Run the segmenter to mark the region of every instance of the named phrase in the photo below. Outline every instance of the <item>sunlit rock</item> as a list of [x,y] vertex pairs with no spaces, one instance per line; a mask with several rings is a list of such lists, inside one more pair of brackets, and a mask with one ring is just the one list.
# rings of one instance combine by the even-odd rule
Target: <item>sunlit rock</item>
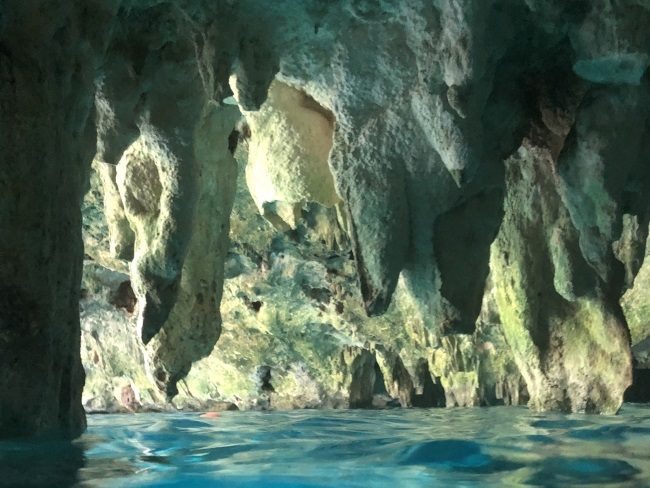
[[648,357],[648,346],[650,335],[650,294],[646,291],[650,285],[650,259],[647,258],[650,253],[650,247],[646,242],[645,255],[645,259],[635,275],[632,285],[623,296],[621,303],[629,326],[633,351],[640,366],[650,370],[650,357]]
[[[171,398],[193,361],[204,357],[181,385],[177,406],[225,400],[246,408],[365,405],[469,405],[529,401],[532,408],[612,413],[617,410],[632,376],[631,332],[636,355],[643,354],[646,245],[650,183],[648,166],[650,9],[640,0],[552,1],[343,1],[243,0],[236,2],[95,0],[87,5],[46,6],[42,1],[7,0],[0,15],[0,205],[0,297],[1,434],[60,432],[73,436],[83,429],[77,316],[82,259],[80,202],[92,160],[96,169],[84,206],[85,257],[109,269],[127,272],[137,304],[137,327],[109,329],[137,331],[150,382]],[[89,374],[104,376],[84,399],[135,405],[119,393],[128,386],[144,406],[148,386],[131,371],[141,358],[135,354],[123,379],[102,359],[90,326],[84,344]],[[229,248],[226,240],[236,172],[230,151],[251,162],[245,170],[251,194],[238,187]],[[224,285],[222,340],[211,354],[219,333],[219,305],[225,260],[229,278]],[[121,309],[134,301],[124,286],[112,307]],[[249,118],[250,138],[238,120],[233,98]],[[134,320],[121,312],[109,320]]]
[[[241,166],[231,225],[231,245],[226,262],[227,271],[221,308],[223,329],[219,340],[210,356],[196,362],[185,380],[179,383],[179,393],[172,401],[179,408],[208,408],[215,401],[232,402],[242,409],[271,409],[345,407],[350,403],[352,373],[343,376],[342,352],[350,347],[367,357],[372,370],[358,369],[354,387],[353,404],[360,391],[371,391],[373,395],[365,395],[365,405],[374,408],[400,405],[437,406],[445,404],[445,392],[440,383],[458,384],[459,375],[473,375],[472,404],[496,404],[525,401],[524,395],[519,399],[519,376],[500,333],[498,323],[482,324],[461,351],[450,347],[452,340],[430,347],[428,333],[418,318],[420,311],[403,285],[398,287],[395,305],[383,316],[367,319],[356,283],[356,270],[349,254],[349,244],[332,210],[315,204],[305,206],[295,230],[280,230],[270,225],[260,216],[248,190],[243,169],[247,145],[241,144],[237,153]],[[101,316],[111,325],[99,330],[105,357],[99,364],[87,367],[89,382],[94,386],[85,398],[90,401],[92,391],[100,391],[106,377],[121,385],[127,378],[140,393],[143,408],[172,408],[157,393],[156,385],[143,375],[144,356],[119,347],[122,331],[131,329],[130,347],[137,347],[134,319],[102,298],[115,292],[89,293],[88,299],[103,309],[83,315],[83,342],[93,347],[92,324]],[[112,387],[87,406],[99,409],[102,397],[107,399],[104,409],[116,408],[117,401]],[[446,358],[436,370],[419,367],[435,350],[438,358]],[[116,376],[110,364],[123,364],[126,377]],[[264,388],[259,373],[261,367],[268,372],[268,385]],[[497,320],[488,313],[486,304],[485,321]],[[449,389],[450,394],[458,396],[460,389]],[[89,352],[83,361],[93,359]],[[449,406],[460,405],[450,399]]]
[[[505,337],[512,349],[515,360],[527,384],[531,407],[542,410],[564,410],[613,413],[621,406],[624,392],[631,382],[631,357],[624,318],[599,279],[598,272],[578,250],[579,236],[570,223],[569,212],[555,193],[557,180],[553,174],[555,163],[547,148],[530,142],[507,161],[509,187],[506,199],[506,212],[500,233],[493,245],[491,266],[494,274],[498,307]],[[548,287],[555,281],[557,287]]]
[[259,111],[244,111],[251,134],[249,145],[249,161],[246,168],[246,179],[253,198],[260,212],[270,220],[279,218],[292,228],[296,227],[295,207],[312,201],[328,207],[334,206],[341,200],[336,193],[328,161],[334,126],[333,115],[304,92],[276,80],[270,87],[267,99]]
[[[228,221],[234,193],[236,165],[227,147],[226,141],[239,115],[237,108],[212,105],[207,107],[196,131],[194,147],[198,173],[196,203],[190,214],[181,216],[190,220],[189,239],[181,270],[174,268],[178,258],[172,254],[174,234],[166,234],[178,225],[170,208],[166,206],[164,192],[172,191],[179,183],[163,149],[144,137],[126,151],[118,167],[117,181],[127,217],[136,234],[136,245],[131,272],[138,301],[138,329],[147,347],[147,367],[159,387],[171,397],[176,394],[176,382],[187,374],[193,362],[209,354],[220,333],[219,307],[227,242]],[[152,287],[142,264],[154,265],[160,275],[181,276],[177,290],[171,281],[168,288]],[[171,307],[166,317],[154,318],[163,322],[158,330],[150,331],[149,307],[166,307]],[[222,141],[220,145],[211,141]]]

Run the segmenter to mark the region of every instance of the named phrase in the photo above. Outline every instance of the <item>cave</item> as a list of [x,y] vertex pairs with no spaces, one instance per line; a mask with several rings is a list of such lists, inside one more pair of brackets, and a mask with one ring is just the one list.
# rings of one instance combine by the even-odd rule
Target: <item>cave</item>
[[483,405],[525,405],[532,411],[614,415],[626,402],[648,402],[650,324],[650,4],[637,0],[556,1],[552,0],[367,1],[292,1],[110,0],[53,3],[42,0],[4,0],[0,12],[0,439],[22,437],[75,439],[85,432],[88,413],[201,411],[219,403],[240,410],[348,409],[386,407],[477,407]]

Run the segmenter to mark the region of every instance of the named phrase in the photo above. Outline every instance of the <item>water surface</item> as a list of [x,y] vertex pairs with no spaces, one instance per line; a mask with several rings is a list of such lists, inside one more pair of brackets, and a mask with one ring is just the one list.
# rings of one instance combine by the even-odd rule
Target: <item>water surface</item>
[[200,418],[198,414],[90,415],[88,432],[70,448],[56,443],[0,443],[0,486],[159,487],[287,487],[439,487],[576,486],[650,487],[650,406],[627,405],[617,417],[533,413],[522,407],[502,407],[463,409],[360,411],[223,412],[217,419]]

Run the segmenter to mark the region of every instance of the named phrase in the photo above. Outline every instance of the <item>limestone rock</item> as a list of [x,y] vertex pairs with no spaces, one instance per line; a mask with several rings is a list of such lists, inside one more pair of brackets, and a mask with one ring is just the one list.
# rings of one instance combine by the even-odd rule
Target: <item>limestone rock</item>
[[[378,344],[400,358],[414,385],[413,401],[429,404],[445,395],[450,404],[475,404],[494,394],[506,402],[520,397],[508,354],[502,364],[487,352],[507,342],[529,390],[532,408],[615,412],[631,379],[631,352],[620,297],[632,285],[624,304],[632,325],[644,287],[642,258],[649,213],[650,176],[648,168],[650,9],[645,1],[488,0],[371,2],[361,0],[321,1],[104,0],[53,6],[38,0],[7,0],[0,15],[0,276],[4,292],[0,294],[1,391],[0,433],[79,432],[83,428],[77,315],[82,257],[79,205],[93,156],[99,165],[123,163],[115,175],[104,165],[103,200],[116,202],[116,185],[135,240],[130,277],[139,305],[139,328],[160,385],[170,396],[192,360],[207,354],[218,335],[218,303],[230,200],[234,187],[225,147],[234,139],[223,102],[235,92],[241,109],[265,117],[267,97],[280,108],[270,115],[280,129],[267,142],[281,164],[259,163],[272,182],[252,182],[274,194],[253,190],[257,203],[281,228],[272,234],[251,212],[232,229],[251,231],[229,251],[242,257],[225,294],[224,308],[232,324],[243,318],[247,326],[223,338],[221,356],[202,372],[228,364],[218,389],[248,392],[244,405],[255,405],[257,367],[269,366],[274,392],[265,391],[271,405],[344,405],[350,399],[338,372],[341,352],[355,347],[364,365]],[[118,270],[130,253],[131,237],[119,212],[98,216],[98,196],[89,196],[86,221],[88,256]],[[491,275],[499,320],[476,323],[485,303],[485,282]],[[386,393],[406,400],[405,386],[392,386],[397,372],[383,373]],[[200,316],[201,327],[176,327],[176,309],[185,322]],[[209,225],[202,205],[208,201],[219,211]],[[259,341],[238,358],[235,347],[252,339]],[[223,174],[207,177],[209,163],[219,161]],[[215,395],[215,383],[200,382],[205,396]],[[208,242],[217,248],[199,264]],[[323,211],[312,200],[336,207]],[[365,383],[373,375],[360,366]],[[104,244],[97,236],[111,233]]]
[[[246,168],[247,183],[257,207],[263,215],[278,215],[278,211],[273,208],[273,204],[301,205],[312,201],[330,208],[340,201],[334,189],[334,184],[328,162],[328,158],[331,147],[334,121],[332,114],[303,92],[281,82],[275,80],[270,86],[267,100],[258,111],[243,111],[252,134],[249,144],[249,162]],[[295,218],[284,217],[284,221],[295,229]]]
[[377,380],[377,376],[375,370],[376,361],[374,355],[367,350],[359,348],[346,348],[342,353],[341,357],[342,365],[345,369],[344,378],[349,390],[349,408],[366,408],[372,406],[373,395],[375,384]]
[[[631,361],[624,319],[617,309],[617,304],[609,301],[605,292],[599,289],[597,270],[589,266],[582,254],[575,251],[578,237],[569,225],[568,211],[553,194],[556,182],[553,172],[555,164],[547,148],[531,146],[522,149],[507,162],[510,185],[506,199],[506,213],[500,233],[492,247],[492,268],[495,279],[498,306],[506,339],[512,348],[515,359],[526,382],[533,407],[541,410],[558,409],[579,411],[615,413],[621,405],[623,393],[631,381]],[[549,287],[555,273],[562,273],[559,281],[571,286],[571,294]],[[554,228],[562,232],[562,247],[550,246]]]
[[[432,347],[427,332],[417,318],[420,312],[404,285],[398,286],[395,303],[383,317],[366,318],[356,282],[356,269],[349,255],[350,245],[334,211],[316,204],[306,204],[294,230],[280,230],[270,225],[259,213],[245,181],[246,144],[239,144],[236,154],[240,164],[237,192],[231,222],[231,245],[227,260],[229,272],[225,281],[221,309],[223,328],[219,341],[210,355],[194,364],[186,379],[179,383],[179,394],[172,400],[175,408],[198,410],[211,408],[211,401],[232,402],[242,409],[343,407],[349,405],[353,373],[342,374],[341,354],[350,348],[367,359],[367,368],[355,368],[353,404],[361,391],[370,391],[361,403],[368,407],[445,405],[445,393],[440,383],[452,384],[458,374],[472,374],[479,386],[472,390],[472,404],[499,404],[505,401],[518,403],[518,371],[509,369],[513,363],[497,325],[482,325],[480,334],[465,343],[469,346],[443,355],[451,340]],[[140,392],[145,408],[171,408],[161,397],[154,401],[155,384],[141,373],[145,359],[141,354],[125,353],[115,345],[110,352],[107,345],[102,352],[106,357],[99,367],[86,368],[91,385],[109,384],[101,378],[114,376],[108,365],[129,363],[126,376]],[[112,309],[116,312],[107,322],[130,320],[127,326],[117,323],[106,329],[102,343],[118,344],[123,330],[131,330],[130,344],[138,345],[133,321],[104,300],[103,315]],[[418,365],[435,351],[439,358],[447,358],[439,369],[418,371]],[[98,295],[88,297],[98,304],[113,293],[103,292]],[[96,340],[87,333],[84,325],[83,342],[93,345]],[[83,325],[94,319],[92,314],[85,314]],[[107,389],[108,400],[114,398],[113,387]],[[470,365],[470,372],[458,370],[461,365]],[[100,407],[101,396],[96,395],[95,409]],[[486,342],[493,344],[492,350],[480,345]],[[112,399],[104,408],[114,408]],[[262,369],[267,380],[261,381]],[[449,406],[459,405],[450,399]],[[113,383],[125,381],[118,377]]]
[[85,422],[81,401],[84,376],[79,354],[79,308],[81,269],[83,254],[80,206],[94,149],[92,110],[94,73],[104,52],[118,1],[90,1],[83,5],[67,3],[45,5],[39,1],[4,1],[0,18],[0,280],[0,392],[0,437],[24,435],[48,435],[77,436],[84,430]]
[[[181,270],[175,270],[176,258],[171,250],[159,247],[170,245],[176,237],[167,230],[177,228],[176,217],[165,204],[165,192],[179,184],[174,179],[176,174],[159,161],[161,149],[146,139],[138,141],[126,151],[118,166],[117,181],[127,217],[136,235],[136,248],[131,272],[139,302],[139,329],[147,346],[147,361],[148,370],[160,388],[171,397],[177,393],[176,382],[187,374],[193,362],[209,354],[220,333],[219,305],[223,278],[223,264],[227,250],[228,220],[232,204],[236,167],[225,142],[239,115],[236,108],[208,106],[196,132],[195,152],[199,177],[196,204],[191,215],[181,217],[190,219],[190,227],[186,231],[190,236]],[[171,284],[160,293],[150,282],[142,263],[148,263],[161,273],[169,273],[171,278],[180,275],[178,288]],[[157,306],[172,306],[167,316],[154,319],[162,320],[161,329],[154,337],[148,327],[150,300]],[[222,140],[221,148],[213,142]]]
[[236,42],[219,37],[226,33],[215,28],[210,16],[219,17],[222,6],[203,3],[178,9],[169,4],[162,3],[155,5],[138,5],[120,12],[120,26],[113,35],[97,88],[98,132],[98,161],[115,164],[119,161],[115,177],[103,166],[105,205],[112,210],[108,220],[113,242],[125,241],[119,203],[115,202],[115,184],[118,189],[124,214],[135,235],[135,247],[130,269],[131,281],[138,300],[138,329],[142,341],[148,345],[146,355],[148,372],[159,388],[172,397],[177,393],[176,382],[187,374],[192,362],[208,354],[219,336],[220,322],[218,310],[236,170],[228,148],[228,138],[238,117],[237,108],[221,105],[229,73],[222,69],[236,58]]
[[124,283],[129,283],[129,275],[109,270],[92,261],[85,261],[82,285],[83,297],[80,303],[81,331],[81,356],[86,374],[86,381],[81,402],[88,411],[115,411],[121,409],[121,392],[123,388],[128,387],[138,392],[139,401],[147,405],[161,404],[163,399],[148,380],[145,373],[143,349],[135,332],[135,314],[113,304],[112,298]]
[[99,263],[104,267],[128,274],[128,263],[133,256],[134,234],[124,214],[124,210],[115,179],[115,166],[94,161],[90,177],[90,188],[86,194],[82,206],[84,250],[86,255]]

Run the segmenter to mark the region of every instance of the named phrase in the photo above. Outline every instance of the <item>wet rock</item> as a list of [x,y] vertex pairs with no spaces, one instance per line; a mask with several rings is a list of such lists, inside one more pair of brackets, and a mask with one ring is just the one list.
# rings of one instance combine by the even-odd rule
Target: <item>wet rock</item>
[[[231,327],[218,354],[199,367],[196,387],[205,397],[242,393],[241,405],[255,404],[254,370],[262,363],[272,367],[277,405],[345,405],[353,377],[355,402],[368,402],[366,380],[377,374],[366,353],[352,354],[346,379],[339,369],[341,350],[370,350],[379,342],[399,356],[419,395],[439,377],[449,405],[479,404],[487,398],[522,401],[518,372],[524,377],[532,408],[600,412],[616,412],[633,371],[626,320],[630,322],[634,345],[645,340],[643,243],[648,228],[648,52],[648,7],[637,1],[551,2],[421,2],[290,2],[127,2],[96,0],[87,9],[71,5],[48,8],[44,18],[42,2],[9,0],[0,19],[0,158],[12,162],[0,168],[0,276],[4,292],[0,308],[3,382],[0,432],[60,431],[75,435],[82,427],[77,310],[82,257],[79,205],[94,154],[96,172],[85,207],[86,255],[110,269],[128,272],[138,303],[138,328],[151,381],[171,398],[193,362],[209,355],[220,333],[219,306],[236,169],[231,152],[245,154],[250,192],[233,212],[233,252],[251,260],[230,270],[223,308]],[[233,137],[238,108],[226,103],[233,93],[250,122],[251,137]],[[405,402],[408,381],[385,360],[382,374]],[[477,320],[486,306],[485,284],[490,276],[499,320]],[[103,372],[98,340],[89,332],[89,367]],[[265,305],[252,311],[233,298],[242,292]],[[353,255],[355,270],[347,260],[326,263],[333,251]],[[431,384],[415,374],[424,359]],[[209,361],[223,379],[208,381]]]
[[645,242],[645,254],[641,265],[636,274],[630,287],[622,297],[621,304],[630,329],[631,339],[633,348],[639,350],[638,345],[645,342],[650,335],[650,300],[647,290],[650,285],[650,260],[648,257],[650,254],[650,246]]
[[135,411],[140,408],[140,403],[138,399],[138,396],[135,391],[131,385],[127,385],[122,388],[120,394],[120,399],[121,403],[127,410],[131,411]]
[[81,356],[86,376],[86,381],[82,398],[82,403],[87,412],[111,412],[124,411],[121,395],[122,388],[128,387],[138,392],[138,401],[142,403],[142,408],[154,406],[164,407],[164,398],[158,395],[154,386],[146,378],[143,350],[136,332],[135,315],[124,308],[111,304],[121,285],[127,281],[128,276],[105,268],[92,261],[87,261],[84,266],[82,283],[88,294],[80,303],[81,333]]
[[[398,405],[402,407],[410,407],[413,401],[414,387],[412,379],[402,360],[399,355],[394,352],[381,347],[375,347],[375,356],[378,368],[381,374],[381,382],[385,384],[386,393],[388,393],[389,397],[398,401]],[[380,376],[376,374],[376,377]]]
[[221,402],[217,401],[209,401],[205,403],[206,410],[213,412],[234,411],[240,410],[235,403],[222,401]]
[[94,133],[92,113],[93,79],[112,27],[118,2],[99,1],[86,5],[61,4],[44,6],[41,1],[3,3],[0,27],[0,199],[0,368],[3,372],[0,378],[0,436],[47,435],[78,436],[86,425],[81,403],[84,375],[79,354],[79,306],[81,270],[83,255],[80,204],[85,190],[94,148]]
[[[576,188],[571,193],[566,190],[567,180],[586,188],[586,182],[575,176],[594,160],[581,158],[572,144],[581,137],[574,134],[562,154],[562,160],[557,162],[546,142],[553,138],[548,134],[534,141],[530,140],[506,162],[508,189],[506,197],[506,211],[500,233],[492,248],[492,261],[499,311],[507,341],[512,346],[515,359],[527,384],[532,406],[543,410],[554,409],[614,413],[621,406],[623,393],[631,381],[631,358],[624,319],[610,288],[618,285],[613,277],[618,267],[610,250],[614,237],[611,226],[618,214],[604,208],[594,212],[594,196]],[[595,222],[597,217],[607,230],[599,234]],[[613,163],[598,157],[602,169]],[[585,122],[599,119],[593,115],[585,118]],[[558,177],[558,166],[565,177]],[[588,103],[581,110],[588,111]],[[554,289],[547,288],[552,281]],[[597,137],[593,131],[589,137]]]

